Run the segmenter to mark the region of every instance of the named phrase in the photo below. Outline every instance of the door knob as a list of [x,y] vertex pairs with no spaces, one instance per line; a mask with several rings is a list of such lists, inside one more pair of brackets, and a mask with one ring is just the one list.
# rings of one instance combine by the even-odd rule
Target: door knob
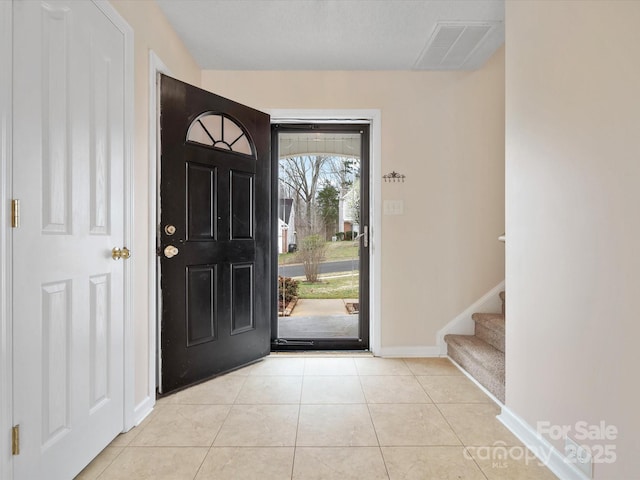
[[164,228],[165,233],[170,236],[175,234],[176,230],[176,227],[173,225],[166,225]]
[[174,246],[170,245],[164,249],[164,254],[166,258],[171,258],[177,255],[179,252],[178,248]]
[[112,249],[112,258],[115,260],[121,259],[125,260],[129,258],[130,258],[131,255],[130,250],[125,247],[121,249],[116,247]]

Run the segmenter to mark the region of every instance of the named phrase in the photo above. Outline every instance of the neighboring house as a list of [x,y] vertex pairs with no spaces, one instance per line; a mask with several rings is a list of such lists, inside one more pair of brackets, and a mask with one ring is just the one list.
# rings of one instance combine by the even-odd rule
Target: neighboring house
[[352,231],[356,233],[359,232],[359,225],[356,216],[356,209],[359,205],[358,201],[360,193],[360,186],[358,181],[355,181],[346,192],[339,197],[339,219],[338,224],[340,231],[345,232]]
[[292,198],[280,198],[278,206],[278,253],[283,253],[287,252],[290,244],[296,244],[295,216],[295,210]]

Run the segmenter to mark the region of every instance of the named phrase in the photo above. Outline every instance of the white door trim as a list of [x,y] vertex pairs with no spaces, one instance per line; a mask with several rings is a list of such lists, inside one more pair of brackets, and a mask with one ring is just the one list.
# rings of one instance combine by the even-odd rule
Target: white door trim
[[0,3],[0,63],[3,67],[0,72],[0,478],[13,479],[13,466],[9,432],[12,425],[13,411],[12,373],[13,369],[12,340],[12,285],[11,281],[12,253],[10,220],[8,213],[10,209],[12,168],[11,162],[12,154],[12,69],[13,7],[12,2],[4,2]]
[[160,325],[161,300],[160,287],[158,280],[158,274],[159,268],[157,252],[157,242],[159,218],[158,212],[159,198],[160,166],[158,129],[159,131],[159,92],[157,79],[159,74],[172,75],[171,71],[154,51],[150,49],[149,54],[149,168],[149,235],[149,297],[148,301],[149,317],[148,321],[149,339],[149,363],[148,396],[150,400],[145,410],[138,412],[142,415],[147,415],[155,403],[156,387],[160,385],[161,363]]
[[381,354],[381,244],[382,234],[381,229],[382,221],[381,180],[382,176],[381,165],[381,111],[376,109],[351,109],[319,110],[295,109],[266,109],[266,113],[271,114],[271,123],[306,123],[310,122],[321,123],[361,123],[365,122],[371,124],[370,151],[370,227],[369,231],[371,259],[370,274],[370,351],[377,356]]
[[133,273],[135,269],[134,232],[134,166],[133,162],[134,136],[134,32],[130,26],[107,0],[92,0],[123,35],[124,41],[124,161],[123,169],[124,179],[124,245],[133,250],[131,258],[124,263],[124,291],[123,300],[124,322],[124,408],[123,431],[127,431],[135,425],[135,340],[133,280]]

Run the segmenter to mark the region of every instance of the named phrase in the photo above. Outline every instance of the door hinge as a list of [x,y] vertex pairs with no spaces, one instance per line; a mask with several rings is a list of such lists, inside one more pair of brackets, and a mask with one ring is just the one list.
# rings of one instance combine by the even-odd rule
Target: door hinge
[[12,427],[12,455],[19,455],[20,453],[20,425],[16,425]]
[[17,199],[12,199],[11,202],[11,227],[14,228],[18,228],[20,224],[20,201]]

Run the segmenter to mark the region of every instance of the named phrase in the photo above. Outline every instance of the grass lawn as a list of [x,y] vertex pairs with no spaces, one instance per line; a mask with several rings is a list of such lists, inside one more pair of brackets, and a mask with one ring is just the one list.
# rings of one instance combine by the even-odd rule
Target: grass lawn
[[[333,242],[326,242],[327,248],[325,261],[342,260],[357,258],[359,254],[359,241],[339,241]],[[296,253],[284,253],[279,255],[278,260],[279,265],[300,263]]]
[[299,281],[298,297],[304,299],[344,299],[351,298],[355,299],[359,298],[358,275],[347,274],[338,277],[322,278],[316,283],[309,283],[305,281]]

